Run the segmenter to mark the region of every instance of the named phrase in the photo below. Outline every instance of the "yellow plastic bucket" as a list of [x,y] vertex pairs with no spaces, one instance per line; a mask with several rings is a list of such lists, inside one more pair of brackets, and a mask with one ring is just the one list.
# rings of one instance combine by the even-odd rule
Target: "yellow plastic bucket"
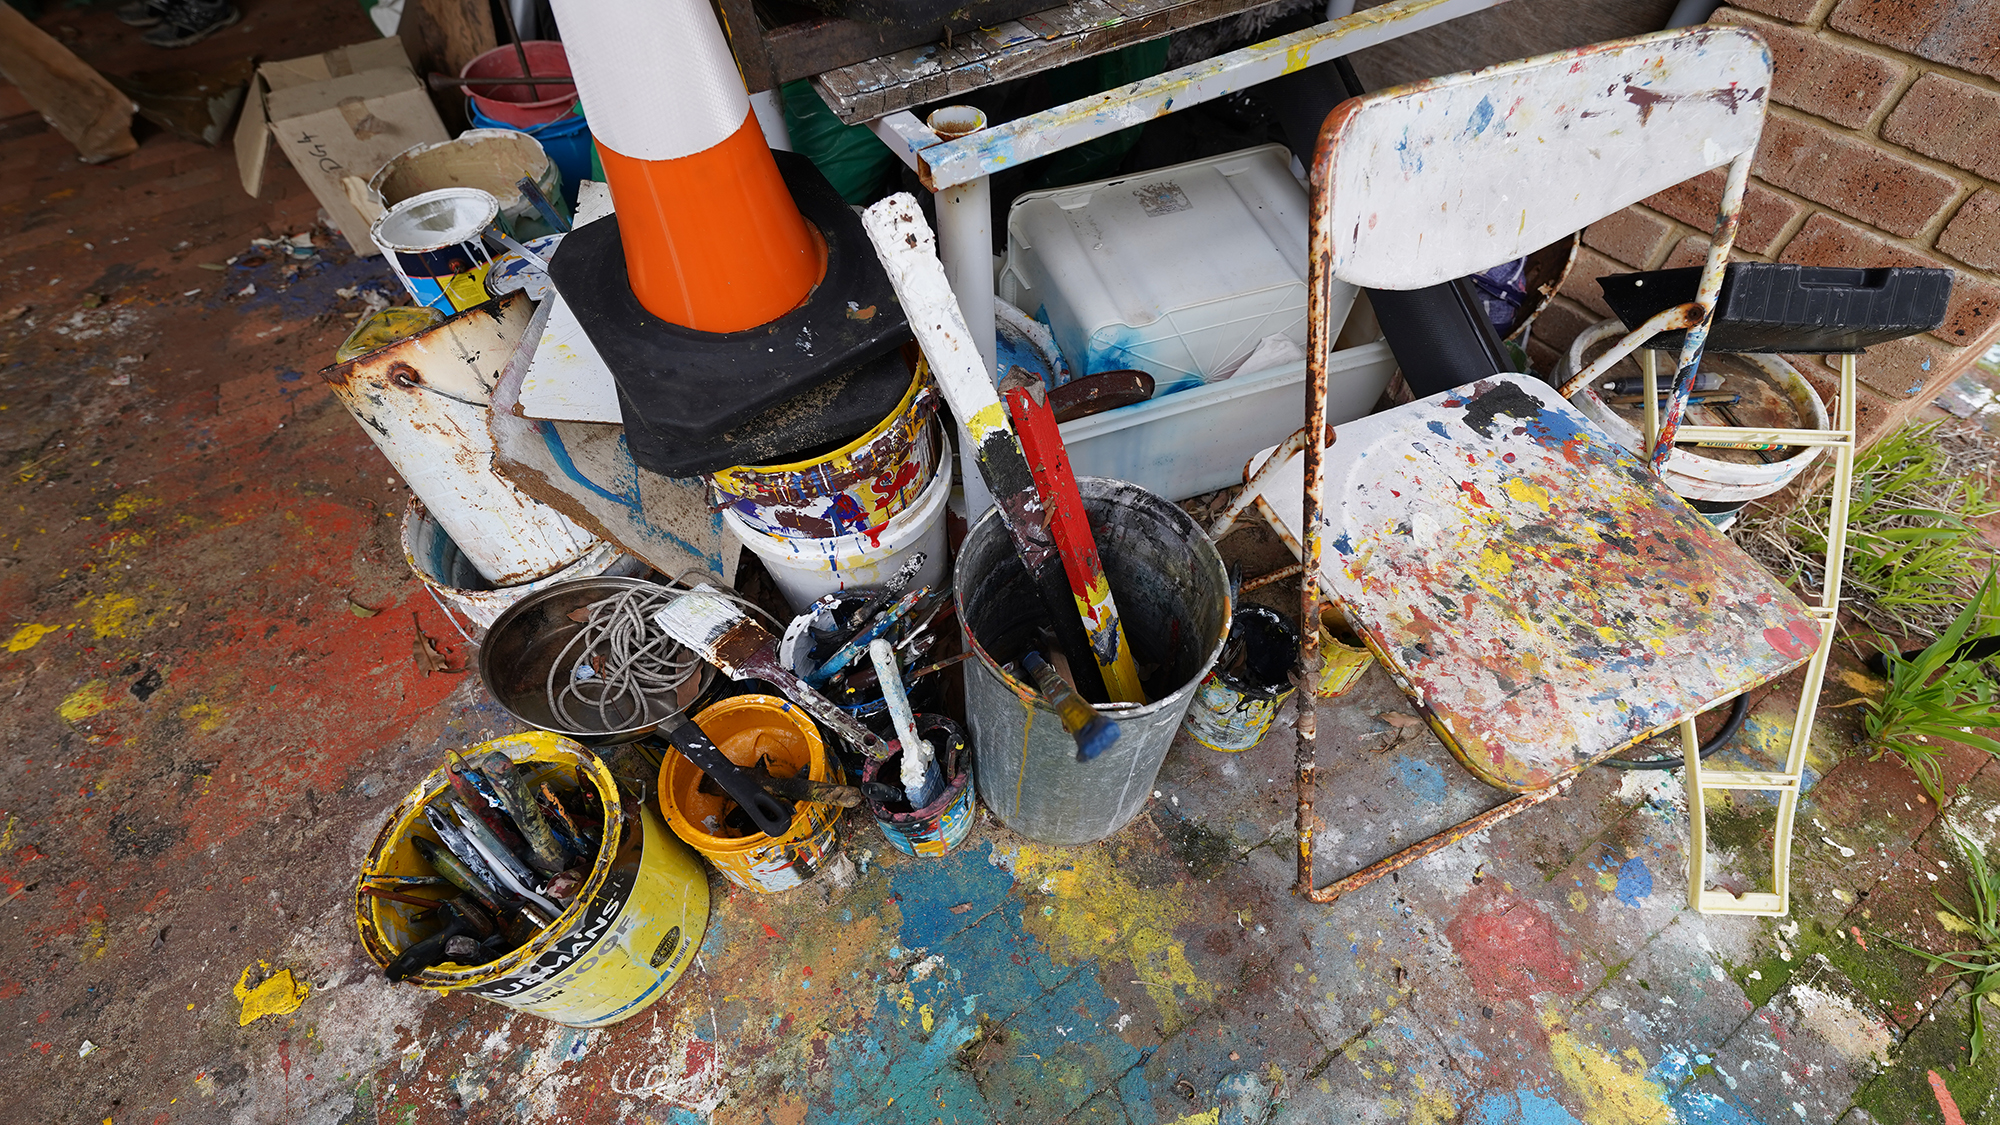
[[[834,853],[834,828],[841,807],[819,802],[798,802],[790,830],[776,838],[763,833],[737,837],[718,835],[728,798],[700,790],[704,773],[677,752],[664,757],[659,784],[660,803],[672,830],[739,887],[764,894],[800,886],[820,870]],[[814,781],[844,782],[844,776],[810,719],[785,699],[767,695],[743,695],[722,700],[696,715],[695,723],[730,760],[745,767],[764,757],[773,776],[787,777],[803,772]]]
[[[583,889],[560,917],[521,947],[483,966],[442,963],[410,977],[410,983],[439,992],[465,992],[573,1027],[598,1027],[628,1019],[665,994],[685,970],[704,936],[709,906],[708,880],[699,860],[643,804],[623,798],[607,767],[575,741],[539,730],[486,742],[466,751],[469,757],[498,750],[529,769],[532,783],[573,784],[580,768],[606,808],[606,838]],[[396,806],[369,851],[360,876],[432,874],[409,840],[413,834],[437,840],[423,815],[423,806],[449,783],[440,767]],[[378,965],[386,967],[404,947],[433,931],[408,920],[419,908],[363,894],[357,886],[354,901],[362,946]],[[404,890],[421,897],[446,898],[456,891],[448,887]]]
[[1353,687],[1374,661],[1374,657],[1348,622],[1343,611],[1336,606],[1322,605],[1320,617],[1320,652],[1323,666],[1314,695],[1320,698],[1332,698],[1342,695]]

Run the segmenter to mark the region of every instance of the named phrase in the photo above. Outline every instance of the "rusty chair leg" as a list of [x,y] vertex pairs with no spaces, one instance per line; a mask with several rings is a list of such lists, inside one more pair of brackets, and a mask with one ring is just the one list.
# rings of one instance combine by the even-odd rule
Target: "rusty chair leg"
[[1574,781],[1572,776],[1546,788],[1526,793],[1431,836],[1373,864],[1322,887],[1312,887],[1312,862],[1309,849],[1301,852],[1299,870],[1305,898],[1313,902],[1323,904],[1332,902],[1426,856],[1459,842],[1469,836],[1565,793]]

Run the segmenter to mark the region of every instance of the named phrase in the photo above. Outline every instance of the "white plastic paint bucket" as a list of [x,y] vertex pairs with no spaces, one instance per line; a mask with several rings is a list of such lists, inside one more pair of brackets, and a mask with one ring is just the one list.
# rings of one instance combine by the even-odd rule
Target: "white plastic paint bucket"
[[919,586],[941,587],[946,577],[944,514],[951,489],[952,473],[949,460],[941,458],[939,468],[917,502],[870,531],[824,539],[781,538],[758,531],[732,509],[721,510],[725,524],[761,561],[794,612],[801,613],[819,597],[842,589],[880,585],[896,572],[913,553],[920,551],[926,556],[915,583]]
[[444,529],[419,501],[413,499],[403,517],[402,537],[407,563],[442,606],[464,616],[481,632],[490,627],[504,611],[529,594],[569,580],[604,575],[632,565],[637,561],[601,539],[586,549],[579,558],[554,573],[530,582],[498,588],[486,580]]
[[464,311],[488,300],[482,281],[492,259],[481,239],[481,232],[495,222],[499,205],[493,194],[477,188],[461,187],[427,191],[396,203],[375,220],[370,235],[416,303],[451,313]]
[[[1783,488],[1816,459],[1820,447],[1792,447],[1788,455],[1774,461],[1749,463],[1708,456],[1678,446],[1669,456],[1661,479],[1681,498],[1732,507],[1767,496]],[[1755,367],[1789,403],[1797,418],[1781,428],[1826,429],[1831,427],[1825,405],[1799,371],[1780,356],[1748,353],[1704,355],[1701,369],[1709,371],[1725,364]],[[1570,398],[1571,403],[1618,444],[1643,457],[1643,441],[1638,429],[1607,404],[1595,387],[1585,387]],[[1584,329],[1573,342],[1555,382],[1565,382],[1624,334],[1624,324],[1613,318]],[[1660,371],[1661,386],[1670,385],[1676,353],[1666,352]],[[1621,370],[1638,362],[1631,359],[1613,370]]]

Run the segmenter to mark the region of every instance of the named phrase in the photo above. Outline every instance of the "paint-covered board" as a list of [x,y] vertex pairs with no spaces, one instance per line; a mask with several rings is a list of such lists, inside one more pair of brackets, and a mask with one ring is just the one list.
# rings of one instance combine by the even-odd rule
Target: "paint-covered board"
[[1799,600],[1547,386],[1529,376],[1499,376],[1339,427],[1326,453],[1323,585],[1349,608],[1370,644],[1465,766],[1490,784],[1513,790],[1539,789],[1679,720],[1798,667],[1812,654],[1819,633]]

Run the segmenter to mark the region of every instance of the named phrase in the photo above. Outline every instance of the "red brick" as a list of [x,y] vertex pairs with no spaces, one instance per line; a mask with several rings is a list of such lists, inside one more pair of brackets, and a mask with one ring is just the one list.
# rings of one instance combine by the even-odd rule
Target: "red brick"
[[1970,348],[1953,348],[1926,334],[1904,338],[1874,346],[1858,358],[1857,377],[1862,384],[1888,401],[1898,402],[1923,396],[1930,383],[1949,371],[1952,381],[1973,360],[1974,354]]
[[[1711,241],[1706,235],[1687,235],[1676,245],[1660,268],[1676,268],[1704,265]],[[1750,256],[1740,249],[1732,247],[1730,261],[1750,260]]]
[[1771,52],[1774,68],[1772,97],[1775,101],[1850,128],[1862,128],[1885,105],[1909,69],[1901,63],[1840,44],[1775,21],[1724,9],[1717,11],[1710,23],[1744,25],[1761,33]]
[[1936,249],[1975,267],[1991,271],[2000,270],[2000,194],[1990,189],[1982,189],[1965,203],[1939,236]]
[[1810,19],[1822,0],[1739,0],[1730,7],[1751,10],[1795,22],[1804,22]]
[[[1752,180],[1747,186],[1736,245],[1752,254],[1768,254],[1775,248],[1786,227],[1801,210],[1796,202]],[[1725,169],[1714,169],[1642,201],[1645,205],[1705,231],[1713,231],[1726,177]]]
[[2000,79],[2000,7],[1991,0],[1841,0],[1829,19],[1830,27],[1936,62]]
[[[1781,261],[1812,265],[1862,267],[1892,266],[1939,267],[1949,263],[1890,242],[1873,233],[1824,213],[1815,213],[1786,247]],[[1934,335],[1954,345],[1966,345],[1987,334],[2000,320],[2000,288],[1958,269],[1944,323]]]
[[1944,208],[1959,190],[1957,182],[1901,156],[1790,118],[1774,115],[1767,118],[1754,171],[1767,182],[1901,236],[1913,236]]
[[1991,179],[2000,179],[2000,95],[1936,74],[1926,74],[1913,85],[1882,125],[1882,138]]
[[[1567,354],[1570,344],[1582,330],[1604,318],[1572,300],[1559,296],[1550,301],[1537,317],[1530,333],[1530,348],[1539,346],[1548,348],[1553,360],[1559,360]],[[1552,361],[1543,366],[1539,360],[1537,370],[1553,370],[1556,365]]]
[[1659,216],[1634,208],[1628,208],[1604,218],[1586,228],[1583,233],[1584,244],[1636,269],[1645,269],[1673,232],[1673,224]]
[[1631,268],[1604,255],[1587,246],[1578,248],[1576,260],[1558,292],[1582,304],[1601,317],[1609,317],[1613,315],[1608,305],[1604,302],[1597,278],[1613,274],[1632,272]]

